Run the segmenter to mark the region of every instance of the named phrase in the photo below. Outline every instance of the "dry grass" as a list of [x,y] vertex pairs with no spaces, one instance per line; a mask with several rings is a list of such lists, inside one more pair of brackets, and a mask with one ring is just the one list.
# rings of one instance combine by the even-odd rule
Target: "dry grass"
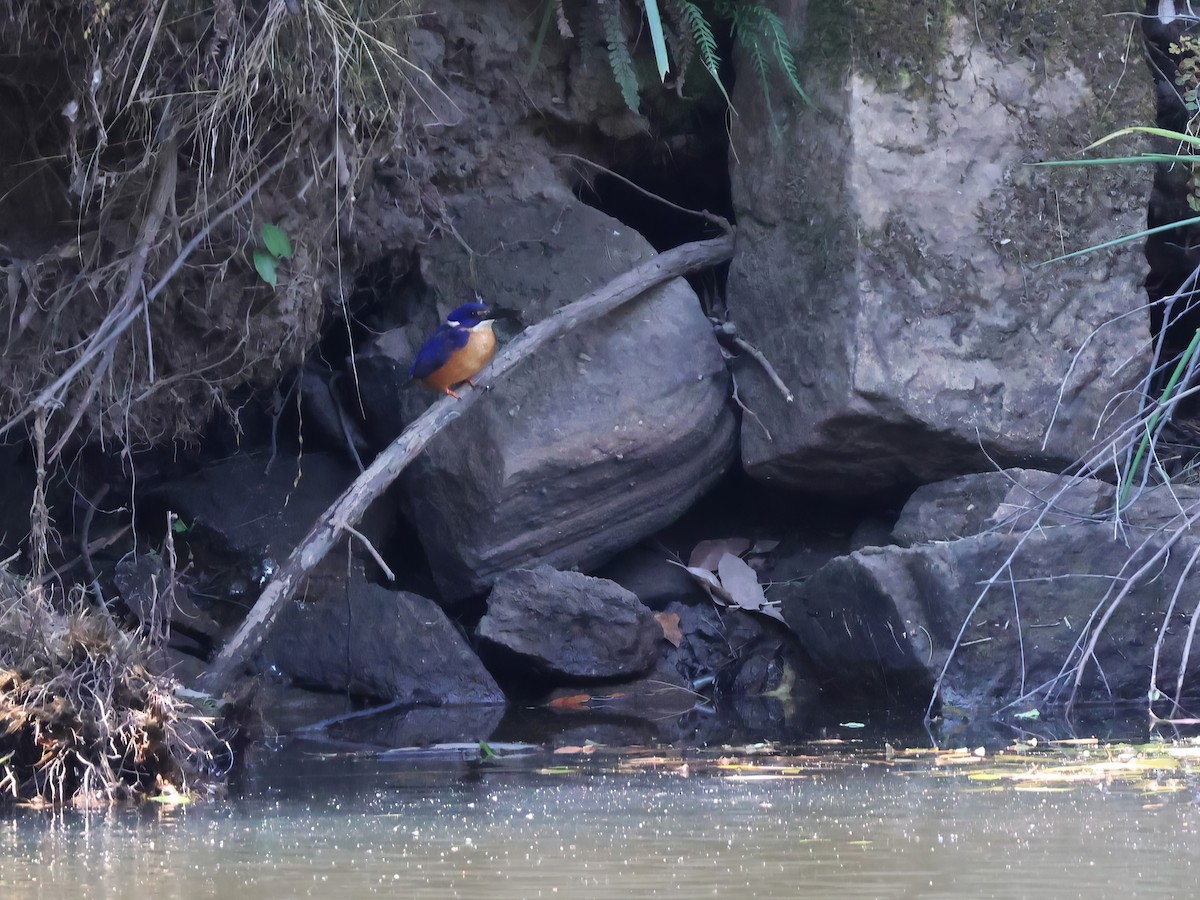
[[0,791],[7,799],[32,803],[92,807],[148,799],[176,802],[203,794],[220,785],[231,762],[230,748],[219,736],[215,716],[179,694],[178,682],[153,670],[154,647],[116,627],[107,617],[78,605],[69,613],[56,612],[47,597],[5,574],[0,576]]

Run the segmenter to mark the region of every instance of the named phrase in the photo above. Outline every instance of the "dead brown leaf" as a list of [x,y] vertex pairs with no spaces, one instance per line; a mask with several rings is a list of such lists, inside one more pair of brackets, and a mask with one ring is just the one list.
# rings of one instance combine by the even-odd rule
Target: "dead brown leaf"
[[680,616],[676,613],[659,612],[654,615],[662,629],[664,638],[674,646],[678,648],[681,645],[683,637],[680,627]]

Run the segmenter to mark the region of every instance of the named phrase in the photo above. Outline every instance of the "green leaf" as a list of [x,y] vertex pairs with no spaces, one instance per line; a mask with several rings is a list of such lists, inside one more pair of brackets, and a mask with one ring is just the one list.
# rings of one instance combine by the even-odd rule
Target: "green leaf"
[[660,77],[664,81],[669,68],[663,25],[657,0],[643,0],[655,57]]
[[1036,720],[1040,719],[1040,711],[1035,708],[1014,715],[1014,718],[1020,720]]
[[728,106],[732,109],[732,102],[719,76],[720,60],[717,50],[716,39],[704,14],[691,0],[675,0],[679,15],[686,25],[696,46],[703,64],[722,94]]
[[494,759],[498,756],[495,751],[487,741],[481,740],[479,743],[479,747],[480,759],[485,761]]
[[1030,165],[1042,167],[1061,166],[1088,166],[1118,164],[1167,163],[1174,163],[1187,162],[1191,163],[1200,162],[1200,156],[1159,153],[1143,153],[1135,156],[1072,160],[1055,160],[1032,163]]
[[274,256],[262,249],[255,249],[253,253],[253,264],[260,277],[273,288],[277,287],[276,261]]
[[862,729],[866,727],[864,723],[853,721],[839,723],[841,727],[851,729]]
[[610,64],[614,77],[618,84],[623,98],[629,109],[636,113],[640,113],[640,103],[637,78],[621,19],[620,8],[614,0],[604,0],[599,7],[599,14],[603,26]]
[[277,225],[267,223],[263,225],[261,231],[262,240],[268,252],[277,259],[291,259],[294,254],[287,233]]
[[178,534],[183,534],[189,532],[189,527],[183,520],[176,518],[172,523],[171,528],[172,532]]
[[1037,263],[1032,267],[1037,268],[1129,242],[1151,235],[1195,224],[1200,224],[1200,216],[1198,216],[1140,231],[1063,255],[1054,258],[1041,263]]
[[1093,149],[1117,138],[1136,133],[1143,133],[1178,141],[1196,147],[1200,147],[1200,137],[1180,132],[1148,126],[1131,126],[1111,133],[1094,142],[1086,147],[1084,151]]
[[531,57],[526,68],[526,77],[530,76],[539,63],[541,53],[548,31],[550,23],[555,13],[556,0],[545,0],[543,14],[533,46]]

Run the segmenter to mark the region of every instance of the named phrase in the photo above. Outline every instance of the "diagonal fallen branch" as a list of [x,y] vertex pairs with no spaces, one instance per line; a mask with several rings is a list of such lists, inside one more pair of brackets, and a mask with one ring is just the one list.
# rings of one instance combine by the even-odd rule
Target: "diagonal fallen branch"
[[[287,600],[291,598],[305,576],[324,558],[343,534],[349,534],[368,508],[442,429],[465,412],[483,395],[481,390],[466,392],[460,401],[447,397],[435,403],[397,437],[322,515],[271,580],[240,627],[224,647],[201,680],[202,687],[215,694],[226,689],[247,659],[261,646]],[[483,384],[497,380],[546,343],[634,299],[645,292],[683,274],[723,262],[733,257],[734,235],[731,227],[723,237],[690,243],[656,255],[529,328],[509,343],[477,381]]]

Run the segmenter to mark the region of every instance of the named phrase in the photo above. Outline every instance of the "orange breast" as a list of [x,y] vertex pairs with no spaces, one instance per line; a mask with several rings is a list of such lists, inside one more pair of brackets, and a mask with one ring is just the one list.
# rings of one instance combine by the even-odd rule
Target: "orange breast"
[[447,363],[422,380],[425,385],[437,391],[444,391],[475,376],[493,359],[496,349],[496,339],[490,323],[472,330],[465,346],[453,354]]

